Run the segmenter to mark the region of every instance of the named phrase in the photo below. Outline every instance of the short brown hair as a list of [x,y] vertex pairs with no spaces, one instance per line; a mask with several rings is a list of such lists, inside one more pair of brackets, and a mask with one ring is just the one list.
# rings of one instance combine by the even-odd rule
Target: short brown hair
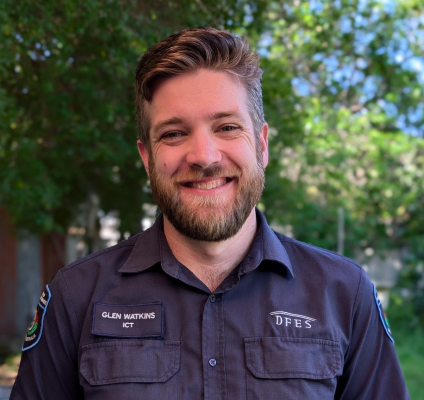
[[166,78],[195,71],[201,68],[226,72],[236,75],[242,82],[247,92],[248,110],[253,122],[255,133],[258,137],[264,123],[261,84],[262,71],[259,66],[259,57],[251,52],[248,44],[241,39],[225,31],[215,29],[210,27],[186,29],[165,39],[148,49],[141,59],[136,70],[136,78],[135,89],[137,121],[140,141],[150,150],[149,132],[150,128],[150,120],[144,108],[145,101],[150,102],[153,96],[152,89],[154,81],[160,78]]

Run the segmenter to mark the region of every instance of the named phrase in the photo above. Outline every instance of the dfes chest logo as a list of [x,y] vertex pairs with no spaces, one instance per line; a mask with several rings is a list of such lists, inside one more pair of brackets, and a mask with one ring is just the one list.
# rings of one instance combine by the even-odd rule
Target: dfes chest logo
[[281,326],[298,328],[299,329],[305,328],[306,329],[312,329],[312,322],[317,320],[307,316],[296,314],[291,313],[284,311],[274,311],[269,314],[275,316],[275,324]]

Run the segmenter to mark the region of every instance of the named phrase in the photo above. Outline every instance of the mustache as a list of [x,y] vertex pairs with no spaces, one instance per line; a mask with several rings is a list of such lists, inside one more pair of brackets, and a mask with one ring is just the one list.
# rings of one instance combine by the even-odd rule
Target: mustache
[[238,179],[241,175],[241,170],[236,167],[228,167],[217,165],[213,165],[205,168],[190,166],[190,169],[183,171],[176,172],[172,177],[173,181],[178,183],[180,182],[197,181],[206,178],[216,178],[225,177],[234,179]]

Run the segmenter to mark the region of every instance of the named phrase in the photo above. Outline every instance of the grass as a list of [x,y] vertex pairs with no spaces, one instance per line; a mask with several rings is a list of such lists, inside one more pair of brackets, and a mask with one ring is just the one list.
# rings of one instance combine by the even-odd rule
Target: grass
[[424,400],[424,328],[418,328],[412,329],[402,328],[398,323],[391,328],[395,342],[395,346],[399,359],[402,371],[412,400]]

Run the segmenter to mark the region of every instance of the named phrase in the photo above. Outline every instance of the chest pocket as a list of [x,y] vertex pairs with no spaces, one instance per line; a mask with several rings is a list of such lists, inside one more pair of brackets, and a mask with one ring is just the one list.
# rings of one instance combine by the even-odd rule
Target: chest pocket
[[[180,342],[176,341],[146,340],[115,340],[82,346],[81,351],[80,372],[83,378],[81,383],[85,390],[86,399],[110,399],[109,394],[115,391],[115,387],[104,386],[102,391],[101,385],[110,385],[124,383],[158,383],[158,385],[143,385],[150,387],[144,393],[146,399],[155,398],[159,395],[166,395],[175,389],[175,382],[170,384],[165,382],[170,381],[180,368]],[[135,390],[133,385],[119,385],[121,398],[132,399],[131,392]],[[147,394],[151,391],[151,397]]]
[[341,374],[341,357],[339,344],[333,341],[320,339],[306,338],[264,337],[260,338],[244,338],[247,368],[246,376],[247,382],[247,400],[265,399],[269,400],[278,399],[301,399],[316,400],[333,399],[337,382],[336,375]]

